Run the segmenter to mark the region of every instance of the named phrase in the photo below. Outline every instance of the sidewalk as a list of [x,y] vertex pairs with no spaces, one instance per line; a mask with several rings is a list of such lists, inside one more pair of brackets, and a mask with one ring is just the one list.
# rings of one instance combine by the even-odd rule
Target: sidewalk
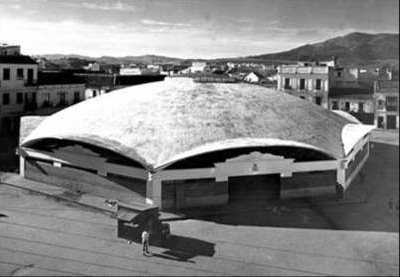
[[[57,200],[66,201],[80,206],[89,209],[109,215],[112,217],[116,217],[117,210],[115,206],[107,205],[105,200],[110,200],[103,197],[87,194],[79,194],[65,188],[47,184],[26,179],[17,174],[0,172],[0,184],[15,187],[57,199]],[[164,221],[176,220],[184,218],[184,216],[177,214],[164,212],[160,212],[160,219]]]

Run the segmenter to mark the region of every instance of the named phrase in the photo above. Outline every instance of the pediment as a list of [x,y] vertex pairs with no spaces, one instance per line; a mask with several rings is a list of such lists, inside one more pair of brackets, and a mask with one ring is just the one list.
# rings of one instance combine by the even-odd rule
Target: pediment
[[269,153],[251,152],[251,153],[232,158],[225,161],[227,163],[246,162],[265,161],[270,161],[275,160],[273,161],[280,160],[284,160],[285,158],[286,157],[271,154]]

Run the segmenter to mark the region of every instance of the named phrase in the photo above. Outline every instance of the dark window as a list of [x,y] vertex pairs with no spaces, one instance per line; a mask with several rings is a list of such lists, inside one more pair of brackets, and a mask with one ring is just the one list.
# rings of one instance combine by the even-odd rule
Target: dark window
[[316,79],[316,90],[321,90],[321,79]]
[[300,89],[303,90],[305,89],[305,79],[300,79]]
[[398,109],[398,98],[394,96],[387,96],[386,99],[386,110],[389,111],[397,111]]
[[363,102],[359,102],[359,106],[358,111],[359,113],[363,113],[364,111],[364,103]]
[[285,78],[285,82],[284,87],[286,89],[290,89],[291,88],[290,85],[290,78]]
[[337,73],[337,77],[341,77],[342,76],[342,72],[338,71]]
[[17,96],[16,103],[19,104],[23,103],[23,97],[24,99],[23,94],[24,93],[17,93]]
[[10,80],[10,69],[8,68],[4,68],[3,71],[3,80]]
[[8,105],[10,102],[10,97],[9,93],[4,93],[3,96],[3,100],[2,98],[3,102],[3,105]]
[[333,101],[332,104],[332,110],[338,110],[338,101]]
[[305,96],[300,96],[301,99],[305,99]]
[[27,74],[27,83],[29,84],[33,84],[33,77],[34,73],[33,69],[28,69]]
[[378,128],[384,128],[384,117],[380,116],[378,116],[377,122]]
[[396,116],[392,115],[387,115],[386,120],[386,128],[389,129],[396,129]]
[[378,105],[377,109],[380,110],[384,109],[385,107],[385,101],[380,99],[380,101],[379,99],[377,105],[378,103]]
[[350,103],[349,102],[345,102],[345,111],[349,111],[350,109]]
[[98,96],[97,95],[97,91],[95,90],[93,90],[92,95],[94,97]]
[[316,97],[315,100],[317,105],[321,105],[322,99],[321,97]]
[[77,91],[75,92],[74,93],[74,103],[76,103],[80,101],[80,93],[81,92]]
[[24,78],[24,72],[23,68],[18,68],[17,71],[17,79],[21,80],[22,79]]
[[59,92],[59,105],[64,105],[68,104],[66,102],[66,94],[65,92],[61,92],[60,94]]

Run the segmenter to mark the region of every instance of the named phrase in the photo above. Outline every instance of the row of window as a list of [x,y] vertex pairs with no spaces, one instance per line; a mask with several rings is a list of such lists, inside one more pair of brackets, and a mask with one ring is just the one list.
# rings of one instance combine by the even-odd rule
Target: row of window
[[[2,100],[2,104],[5,105],[9,105],[10,103],[10,94],[8,93],[3,93]],[[16,104],[22,104],[24,101],[24,94],[20,92],[16,94]],[[59,102],[65,104],[66,102],[66,93],[64,92],[60,92],[59,95]],[[77,91],[75,92],[74,93],[74,103],[76,103],[80,101],[80,93],[81,92]],[[50,103],[50,93],[46,93],[44,97],[46,99],[43,101]],[[34,93],[33,92],[32,97],[36,102],[36,93]],[[25,99],[27,99],[27,94],[25,94]]]
[[[339,102],[337,101],[333,101],[332,104],[332,110],[339,110]],[[358,112],[362,113],[363,111],[364,113],[364,104],[363,102],[359,102],[358,105]],[[344,111],[350,111],[350,102],[345,101],[347,102],[345,102]]]
[[[9,68],[3,68],[2,80],[3,80],[7,81],[11,79],[11,69]],[[16,71],[17,80],[23,80],[24,78],[24,69],[22,68],[17,68]],[[32,80],[33,79],[33,75],[34,73],[33,69],[29,69],[28,68],[27,73],[28,80]]]
[[398,109],[398,97],[394,96],[387,96],[386,99],[386,101],[381,99],[380,98],[377,102],[377,109],[380,110],[385,109],[385,107],[387,111],[397,111]]
[[[10,103],[10,94],[8,93],[3,93],[2,100],[2,104],[5,105],[9,105]],[[16,98],[16,104],[22,104],[24,102],[24,94],[22,93],[17,93]],[[25,97],[26,98],[27,98],[27,94]]]
[[[306,87],[306,79],[302,78],[300,79],[299,88],[300,90],[304,90]],[[320,79],[316,79],[315,88],[317,90],[321,90],[322,86],[322,80]],[[291,89],[290,80],[290,78],[285,78],[284,84],[284,88],[287,89]]]

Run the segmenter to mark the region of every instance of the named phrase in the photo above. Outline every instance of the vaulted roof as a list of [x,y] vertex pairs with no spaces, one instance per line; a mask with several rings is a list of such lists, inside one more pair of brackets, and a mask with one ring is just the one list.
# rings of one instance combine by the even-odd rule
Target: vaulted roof
[[218,150],[242,147],[281,145],[295,146],[316,149],[334,158],[341,158],[345,156],[342,137],[342,131],[345,125],[354,123],[344,117],[311,103],[285,93],[255,85],[240,83],[197,83],[187,78],[168,78],[164,81],[151,83],[124,88],[77,104],[63,110],[43,120],[39,125],[23,142],[23,146],[31,146],[35,141],[47,138],[54,138],[80,141],[109,149],[139,162],[151,170],[156,170],[181,159],[200,154]]

